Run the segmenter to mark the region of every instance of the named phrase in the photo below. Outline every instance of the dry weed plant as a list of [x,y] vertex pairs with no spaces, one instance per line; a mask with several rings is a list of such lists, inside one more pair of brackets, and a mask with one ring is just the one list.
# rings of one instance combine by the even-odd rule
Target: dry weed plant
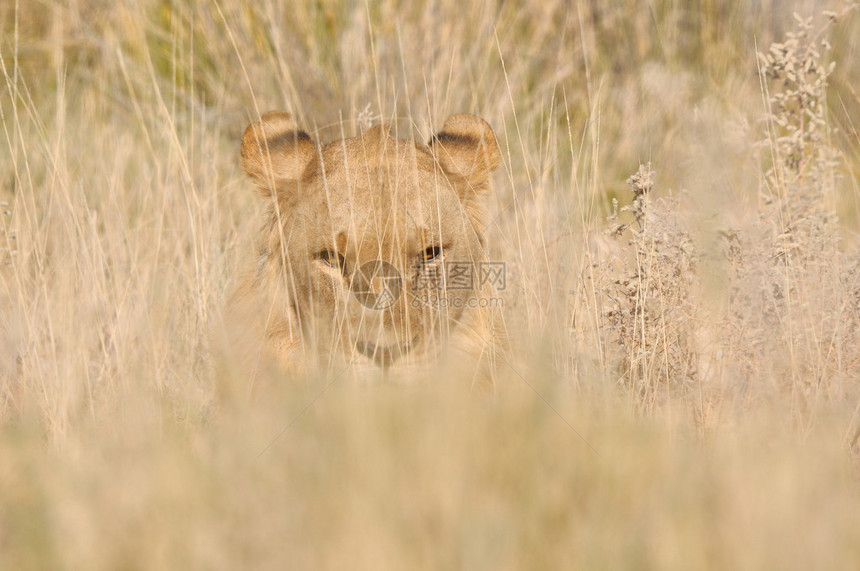
[[731,271],[731,290],[726,342],[732,355],[736,350],[737,379],[746,379],[746,393],[757,398],[766,393],[751,390],[756,377],[771,388],[791,395],[792,408],[799,421],[808,421],[810,412],[822,398],[839,398],[855,390],[858,370],[852,366],[860,340],[856,328],[851,326],[851,296],[844,273],[851,270],[848,255],[840,252],[838,220],[833,206],[839,172],[826,107],[827,80],[837,63],[826,60],[828,27],[838,19],[837,13],[827,12],[824,27],[813,33],[813,20],[795,15],[796,29],[787,33],[785,41],[772,44],[766,53],[759,54],[760,73],[769,111],[765,117],[766,137],[761,143],[771,167],[764,172],[758,221],[755,228],[742,233],[731,229],[726,235]]
[[612,228],[607,232],[617,238],[628,236],[629,256],[598,262],[596,290],[602,295],[601,306],[607,346],[616,346],[620,354],[621,379],[650,411],[659,397],[665,399],[670,392],[683,392],[696,380],[697,370],[694,335],[696,319],[693,289],[695,280],[696,252],[695,244],[680,215],[680,199],[674,196],[654,198],[655,173],[649,164],[641,166],[627,181],[633,196],[632,203],[621,208],[621,212],[630,211],[634,221],[620,224],[617,201],[613,201]]
[[[729,227],[721,231],[727,292],[725,318],[713,320],[696,293],[703,287],[695,266],[704,253],[685,224],[690,214],[678,196],[654,198],[655,174],[648,163],[626,181],[633,195],[631,204],[619,209],[633,219],[621,224],[617,202],[614,198],[609,235],[627,240],[611,256],[596,257],[584,276],[592,281],[609,368],[609,374],[636,395],[644,409],[653,412],[656,404],[682,403],[690,397],[699,418],[705,394],[730,394],[744,403],[789,397],[793,420],[803,425],[812,421],[823,401],[837,402],[857,390],[860,331],[856,326],[856,266],[851,255],[840,252],[838,220],[833,206],[840,166],[833,145],[826,104],[826,87],[836,62],[826,62],[828,27],[854,9],[853,4],[840,14],[827,11],[825,26],[813,33],[813,20],[795,16],[796,28],[758,57],[768,111],[763,122],[767,135],[758,147],[766,152],[769,166],[763,169],[761,200],[757,218],[743,228]],[[706,376],[699,375],[699,360],[719,363]]]

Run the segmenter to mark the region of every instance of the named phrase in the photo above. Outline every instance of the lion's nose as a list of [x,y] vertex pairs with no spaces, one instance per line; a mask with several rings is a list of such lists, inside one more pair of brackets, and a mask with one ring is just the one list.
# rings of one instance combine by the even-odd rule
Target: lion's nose
[[402,293],[403,287],[403,281],[400,273],[394,265],[383,261],[376,260],[362,264],[359,268],[352,283],[352,291],[357,300],[366,308],[376,310],[384,310],[393,306],[398,300]]
[[369,284],[369,288],[371,293],[378,294],[384,292],[386,288],[387,279],[377,276],[376,276],[370,280]]

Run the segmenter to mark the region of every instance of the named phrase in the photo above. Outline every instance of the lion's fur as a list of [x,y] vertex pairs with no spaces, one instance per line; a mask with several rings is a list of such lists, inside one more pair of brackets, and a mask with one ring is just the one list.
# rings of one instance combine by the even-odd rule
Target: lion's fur
[[[474,115],[452,115],[427,145],[393,137],[384,125],[371,128],[352,138],[340,139],[318,147],[287,113],[270,111],[248,127],[241,143],[241,165],[270,205],[253,269],[228,302],[228,329],[245,352],[257,353],[266,360],[272,357],[289,369],[313,363],[330,363],[337,354],[351,363],[376,363],[391,369],[430,362],[457,354],[459,362],[469,362],[485,376],[501,344],[499,311],[486,307],[435,307],[417,302],[426,291],[419,288],[430,273],[443,274],[446,262],[477,264],[487,260],[484,198],[491,188],[490,174],[501,163],[498,145],[490,125]],[[391,264],[402,278],[402,293],[391,306],[375,310],[359,303],[359,267],[376,259]],[[443,287],[432,290],[455,303],[480,305],[492,295],[489,286],[463,291]],[[424,261],[438,251],[439,257]]]

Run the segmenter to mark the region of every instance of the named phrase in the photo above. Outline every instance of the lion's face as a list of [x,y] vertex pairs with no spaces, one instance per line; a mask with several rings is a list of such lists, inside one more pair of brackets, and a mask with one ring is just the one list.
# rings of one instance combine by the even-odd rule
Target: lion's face
[[428,147],[391,137],[383,128],[373,128],[356,137],[316,147],[285,113],[268,114],[247,130],[243,142],[243,166],[273,200],[273,210],[258,268],[259,287],[272,287],[267,281],[278,280],[304,342],[323,352],[332,349],[385,366],[397,361],[419,359],[434,353],[461,324],[479,292],[475,274],[485,257],[480,195],[489,188],[489,171],[498,164],[498,150],[492,131],[482,120],[471,116],[453,116]]

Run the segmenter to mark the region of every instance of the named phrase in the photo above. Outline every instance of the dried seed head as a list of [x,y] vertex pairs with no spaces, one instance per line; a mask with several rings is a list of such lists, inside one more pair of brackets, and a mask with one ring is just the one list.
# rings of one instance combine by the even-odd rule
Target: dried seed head
[[646,194],[650,192],[654,185],[654,180],[655,172],[651,168],[651,164],[650,162],[645,165],[640,165],[638,171],[627,179],[626,182],[630,187],[631,191],[637,196]]

